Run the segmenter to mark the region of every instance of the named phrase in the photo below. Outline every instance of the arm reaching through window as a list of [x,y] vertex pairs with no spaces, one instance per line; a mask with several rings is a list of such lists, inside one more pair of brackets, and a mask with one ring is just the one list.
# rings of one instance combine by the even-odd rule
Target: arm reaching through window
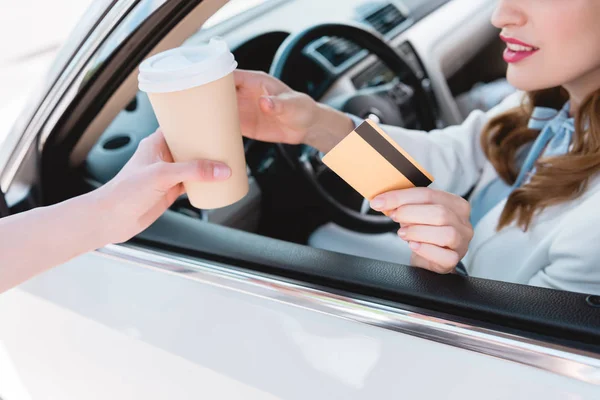
[[184,192],[182,181],[202,180],[206,181],[227,179],[230,174],[229,168],[223,164],[205,160],[183,163],[174,163],[161,131],[157,131],[141,142],[137,151],[115,178],[97,190],[52,206],[42,207],[1,219],[0,224],[0,293],[18,285],[36,275],[86,252],[114,243],[124,242],[144,230],[166,211],[169,206]]

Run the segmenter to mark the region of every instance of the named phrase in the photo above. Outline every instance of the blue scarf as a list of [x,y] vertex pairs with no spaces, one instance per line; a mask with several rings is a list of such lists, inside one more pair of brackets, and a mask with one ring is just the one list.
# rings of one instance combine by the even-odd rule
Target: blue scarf
[[568,101],[560,111],[554,109],[542,107],[536,107],[533,112],[528,124],[528,128],[541,131],[531,147],[521,166],[520,172],[514,184],[510,186],[498,177],[492,181],[473,197],[471,201],[471,224],[475,227],[480,220],[492,209],[503,200],[507,198],[513,190],[527,183],[535,173],[534,165],[538,158],[565,155],[569,150],[575,128],[574,118],[569,117],[570,104]]

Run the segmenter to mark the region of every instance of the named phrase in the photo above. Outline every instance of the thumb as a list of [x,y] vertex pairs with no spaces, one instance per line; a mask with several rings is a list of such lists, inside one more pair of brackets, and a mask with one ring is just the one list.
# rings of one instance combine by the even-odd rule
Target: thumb
[[218,162],[206,160],[197,160],[199,161],[179,162],[172,163],[166,162],[157,163],[151,167],[152,171],[150,173],[154,182],[158,185],[160,190],[167,190],[180,183],[186,181],[220,181],[228,179],[231,175],[231,169],[225,164]]

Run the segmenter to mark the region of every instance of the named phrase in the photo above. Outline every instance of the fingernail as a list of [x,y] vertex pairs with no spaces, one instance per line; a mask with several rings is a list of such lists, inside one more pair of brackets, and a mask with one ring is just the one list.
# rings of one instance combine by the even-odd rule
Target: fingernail
[[411,242],[410,241],[409,246],[412,250],[418,250],[421,246],[421,244],[416,242]]
[[264,98],[266,102],[267,107],[272,110],[276,107],[275,106],[273,99],[270,97],[264,97]]
[[370,202],[371,209],[372,208],[376,210],[377,210],[381,209],[384,205],[384,201],[385,200],[376,198]]
[[229,167],[225,165],[217,164],[216,164],[213,169],[213,177],[217,179],[226,179],[230,177],[231,173],[231,171]]
[[400,229],[398,232],[398,236],[401,236],[399,237],[403,238],[407,236],[407,231],[404,229]]

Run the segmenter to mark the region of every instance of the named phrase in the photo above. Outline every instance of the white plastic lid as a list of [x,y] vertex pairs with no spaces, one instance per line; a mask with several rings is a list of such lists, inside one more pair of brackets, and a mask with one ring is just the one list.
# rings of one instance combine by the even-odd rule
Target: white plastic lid
[[225,41],[220,38],[212,38],[209,43],[199,46],[180,47],[157,54],[147,59],[140,64],[138,79],[140,90],[150,93],[161,93],[179,91],[213,82],[236,70],[237,64]]

